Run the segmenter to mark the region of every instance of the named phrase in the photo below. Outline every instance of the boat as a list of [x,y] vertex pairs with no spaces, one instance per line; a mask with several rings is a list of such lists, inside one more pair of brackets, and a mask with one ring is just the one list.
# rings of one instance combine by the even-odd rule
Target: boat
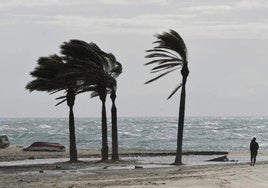
[[53,152],[51,151],[61,152],[65,152],[66,150],[65,151],[65,146],[62,145],[58,143],[48,142],[35,142],[30,145],[30,146],[23,149],[25,151],[48,151]]
[[0,148],[5,148],[9,147],[10,143],[8,138],[7,135],[1,135],[0,138]]

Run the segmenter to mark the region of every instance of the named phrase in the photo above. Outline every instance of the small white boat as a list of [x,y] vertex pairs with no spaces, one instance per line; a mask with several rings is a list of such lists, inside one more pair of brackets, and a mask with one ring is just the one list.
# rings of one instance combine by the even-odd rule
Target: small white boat
[[0,148],[4,148],[9,147],[10,143],[8,137],[5,135],[1,135],[0,138]]

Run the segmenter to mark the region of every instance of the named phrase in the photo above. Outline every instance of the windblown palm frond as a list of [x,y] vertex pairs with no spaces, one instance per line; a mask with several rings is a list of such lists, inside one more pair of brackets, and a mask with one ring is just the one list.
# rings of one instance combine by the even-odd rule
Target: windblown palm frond
[[49,92],[51,95],[60,91],[65,91],[65,95],[56,100],[64,99],[55,105],[58,105],[62,103],[66,101],[68,91],[70,88],[74,91],[75,95],[82,90],[84,86],[82,82],[78,79],[80,75],[79,73],[80,67],[79,63],[69,63],[64,60],[65,58],[60,57],[56,55],[52,55],[47,57],[39,57],[37,65],[35,68],[30,74],[34,79],[27,84],[26,87],[29,91],[44,91]]
[[168,31],[170,32],[165,32],[162,34],[158,34],[157,33],[156,38],[158,38],[158,41],[153,42],[158,44],[159,45],[155,48],[162,49],[166,49],[177,52],[181,57],[183,61],[186,61],[187,59],[187,49],[185,44],[183,40],[179,34],[175,31],[173,30]]
[[[79,40],[71,40],[68,42],[62,43],[64,44],[60,46],[61,50],[61,53],[65,55],[66,59],[66,61],[78,60],[80,61],[82,60],[86,62],[94,62],[95,66],[101,67],[102,65],[103,57],[95,50],[96,46],[95,44],[89,44],[86,42]],[[94,48],[92,47],[93,45],[94,47]]]
[[30,82],[26,85],[26,89],[30,90],[31,91],[37,90],[38,91],[43,91],[52,92],[57,91],[63,89],[63,88],[57,77],[59,73],[63,68],[64,70],[64,64],[61,60],[57,55],[51,55],[53,56],[46,57],[42,57],[38,59],[38,64],[36,68],[30,74],[31,76],[35,78],[35,79]]
[[112,83],[116,82],[115,79],[119,76],[122,71],[122,67],[120,63],[116,61],[116,59],[114,55],[110,53],[107,53],[102,50],[94,43],[89,43],[79,40],[71,40],[68,42],[66,42],[61,45],[61,52],[64,56],[63,59],[70,67],[69,71],[64,72],[63,78],[70,78],[75,77],[78,82],[79,79],[80,83],[75,83],[79,85],[84,89],[80,89],[76,92],[96,91],[91,97],[99,96],[97,94],[104,91],[102,90],[106,87],[106,92],[109,93],[113,84]]
[[[145,51],[149,54],[144,57],[153,59],[144,65],[156,65],[151,69],[151,73],[159,73],[159,75],[158,75],[146,82],[144,83],[146,84],[150,83],[178,69],[183,67],[187,62],[187,49],[185,44],[183,40],[179,34],[175,31],[173,30],[168,31],[170,32],[165,32],[162,34],[157,34],[154,36],[158,39],[153,43],[158,45],[154,47],[155,48]],[[177,92],[181,85],[180,83],[173,91],[169,97],[167,98],[169,99]]]
[[169,70],[165,72],[150,80],[144,83],[146,84],[150,83],[166,75],[166,74],[170,74],[169,73],[174,71],[178,69],[176,67],[175,69]]

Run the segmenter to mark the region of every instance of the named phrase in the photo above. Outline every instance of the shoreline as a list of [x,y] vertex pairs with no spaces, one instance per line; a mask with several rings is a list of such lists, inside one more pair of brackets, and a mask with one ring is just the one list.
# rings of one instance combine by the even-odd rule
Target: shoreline
[[[0,148],[0,162],[3,161],[7,161],[20,160],[32,158],[36,159],[51,158],[57,158],[61,157],[63,158],[67,158],[69,157],[69,153],[68,149],[64,152],[57,152],[35,151],[22,151],[23,147],[10,146],[7,148]],[[137,149],[139,150],[127,149],[122,149],[120,150],[119,151],[119,156],[124,157],[145,156],[171,156],[176,155],[176,152],[172,150],[143,150]],[[79,159],[80,158],[101,157],[101,151],[96,149],[79,149],[77,150],[78,154]],[[224,151],[183,151],[182,155],[228,155],[229,153],[230,152]],[[110,157],[111,153],[109,153]]]
[[[7,163],[4,165],[10,164],[18,162],[22,164],[23,160],[29,160],[33,161],[42,160],[46,160],[51,163],[53,163],[49,161],[59,161],[56,159],[63,159],[60,161],[68,161],[69,157],[69,151],[61,152],[37,151],[23,151],[21,147],[10,146],[9,148],[0,149],[0,164]],[[249,162],[250,153],[247,151],[187,151],[183,151],[183,163],[191,165],[202,165],[206,164],[209,160],[214,159],[220,157],[225,157],[228,161],[224,162]],[[138,150],[123,149],[119,150],[119,159],[126,160],[134,160],[139,161],[144,164],[160,164],[164,165],[173,163],[175,158],[175,151],[167,150]],[[101,151],[94,149],[77,149],[78,159],[82,161],[95,160],[101,160]],[[268,161],[268,151],[260,151],[257,158],[257,161]],[[215,161],[211,161],[208,163],[215,163]],[[109,160],[111,155],[109,154]],[[217,163],[222,161],[216,161]],[[27,163],[30,164],[30,162]]]
[[[17,147],[12,145],[6,148],[0,148],[0,162],[11,161],[23,160],[30,159],[40,159],[63,158],[69,158],[69,153],[68,149],[64,152],[60,152],[38,151],[23,151],[23,147]],[[133,149],[119,149],[119,157],[156,157],[175,156],[176,152],[172,150],[145,150],[137,149],[139,150]],[[229,156],[232,158],[238,157],[239,158],[243,157],[244,158],[249,158],[249,151],[183,151],[182,157],[186,157],[191,156],[225,156],[223,155]],[[78,149],[77,151],[79,159],[88,158],[101,158],[101,151],[97,149]],[[267,157],[268,162],[268,150],[260,150],[258,156],[258,157],[262,156]],[[111,156],[111,153],[108,154]]]
[[[16,166],[0,166],[0,188],[9,187],[57,187],[61,188],[66,187],[120,187],[158,187],[232,187],[265,187],[268,183],[268,160],[264,161],[257,160],[255,168],[250,166],[248,160],[248,152],[244,151],[237,151],[233,152],[229,152],[228,156],[243,156],[247,161],[239,163],[220,162],[216,164],[212,163],[208,163],[201,165],[185,165],[177,166],[168,164],[164,165],[158,165],[150,162],[146,163],[128,158],[115,162],[110,161],[102,162],[93,157],[86,161],[81,161],[77,163],[61,162],[46,164],[39,164]],[[68,152],[26,152],[19,148],[10,147],[5,149],[0,149],[0,159],[8,161],[11,163],[16,159],[27,159],[27,157],[34,157],[37,161],[38,158],[45,159],[61,158],[64,156],[68,158]],[[78,150],[78,155],[88,156],[96,154],[97,150]],[[264,156],[268,158],[268,151],[261,151],[259,155]],[[133,150],[124,150],[124,154],[134,152]],[[150,151],[149,154],[159,154],[159,150],[154,152]],[[161,160],[167,156],[153,156],[161,159]],[[143,158],[153,159],[152,156],[147,156]],[[149,151],[141,151],[143,154]],[[184,155],[185,159],[190,155]],[[175,156],[171,155],[173,161]],[[138,157],[139,160],[143,157]]]

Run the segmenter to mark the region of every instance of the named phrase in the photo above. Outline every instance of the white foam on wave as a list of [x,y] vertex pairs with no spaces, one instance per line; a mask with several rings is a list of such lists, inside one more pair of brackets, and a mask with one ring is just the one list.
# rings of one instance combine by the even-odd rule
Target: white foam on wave
[[0,130],[5,130],[9,128],[9,125],[5,124],[0,126]]
[[44,129],[51,128],[51,126],[46,124],[43,124],[39,125],[39,129],[40,128]]
[[[184,138],[183,147],[187,150],[217,150],[247,150],[249,142],[253,136],[256,136],[262,150],[268,149],[268,117],[258,118],[254,118],[234,117],[230,118],[212,117],[186,117],[184,133]],[[173,150],[176,149],[177,130],[178,128],[177,121],[177,117],[164,118],[160,117],[156,118],[152,117],[134,118],[127,118],[118,118],[118,138],[120,141],[120,147],[127,148],[135,148],[156,150],[161,149]],[[56,118],[51,119],[43,118],[27,118],[23,119],[0,119],[0,132],[9,136],[9,138],[13,138],[12,143],[14,145],[30,144],[35,141],[43,140],[49,138],[64,145],[68,145],[68,119]],[[92,118],[76,118],[76,124],[77,148],[101,148],[101,126],[100,119]],[[108,135],[111,131],[109,127]]]

